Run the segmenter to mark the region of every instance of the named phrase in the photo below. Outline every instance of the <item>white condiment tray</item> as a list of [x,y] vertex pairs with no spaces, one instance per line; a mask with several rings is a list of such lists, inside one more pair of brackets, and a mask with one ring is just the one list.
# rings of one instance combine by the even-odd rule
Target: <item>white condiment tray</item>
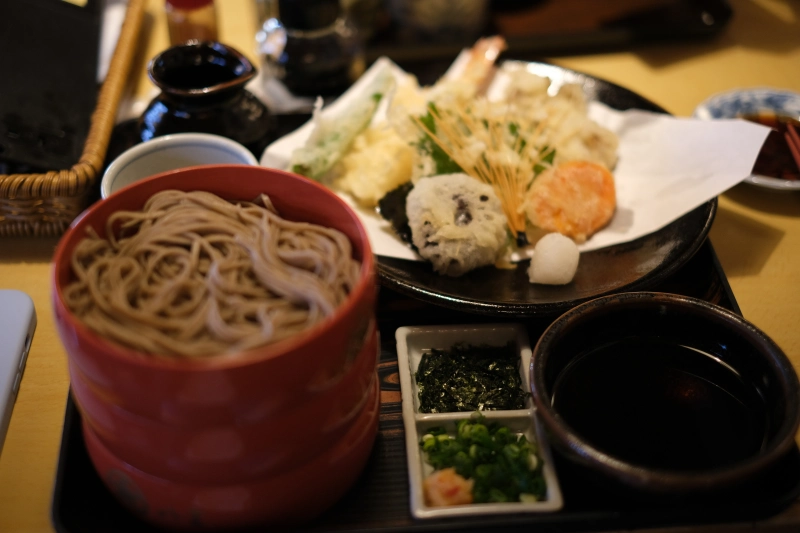
[[505,514],[558,511],[563,505],[562,495],[554,468],[550,448],[543,429],[538,421],[530,396],[526,399],[526,407],[520,410],[488,411],[482,412],[488,422],[497,422],[508,427],[518,434],[524,434],[529,441],[538,443],[540,457],[544,461],[543,472],[547,486],[546,499],[537,502],[527,503],[482,503],[441,507],[433,507],[425,504],[423,492],[423,480],[434,470],[425,460],[419,444],[420,437],[434,426],[442,426],[453,432],[458,421],[470,417],[473,412],[435,413],[420,413],[418,409],[418,389],[414,376],[424,352],[435,349],[449,349],[458,342],[474,345],[504,346],[510,341],[514,342],[520,357],[520,372],[524,391],[530,393],[529,373],[531,356],[531,349],[526,330],[520,324],[477,324],[471,325],[427,326],[423,327],[400,327],[396,332],[398,367],[402,396],[402,410],[406,439],[406,451],[409,474],[411,512],[415,518],[433,518],[493,514]]

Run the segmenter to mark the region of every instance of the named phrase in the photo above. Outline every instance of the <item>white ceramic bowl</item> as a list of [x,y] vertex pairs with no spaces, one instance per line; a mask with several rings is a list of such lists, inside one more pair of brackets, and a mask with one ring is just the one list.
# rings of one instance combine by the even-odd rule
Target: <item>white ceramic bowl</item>
[[[756,87],[744,89],[737,89],[712,95],[697,106],[692,116],[702,119],[734,118],[746,115],[753,115],[761,113],[770,113],[800,119],[800,93],[791,91],[766,87]],[[744,182],[764,188],[782,191],[800,190],[800,181],[792,181],[756,174],[746,177]]]
[[108,166],[101,180],[101,197],[105,198],[120,189],[143,178],[163,172],[185,167],[212,164],[235,164],[258,165],[257,161],[253,154],[242,145],[228,138],[216,135],[203,133],[178,133],[155,138],[132,147],[121,154]]

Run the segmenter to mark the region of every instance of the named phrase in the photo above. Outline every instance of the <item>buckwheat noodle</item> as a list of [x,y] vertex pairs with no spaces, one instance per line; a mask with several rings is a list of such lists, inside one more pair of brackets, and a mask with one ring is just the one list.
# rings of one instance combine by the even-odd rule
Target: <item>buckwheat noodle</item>
[[107,219],[106,240],[92,233],[77,245],[72,258],[72,269],[77,279],[64,290],[64,299],[71,310],[93,331],[127,347],[152,354],[197,357],[247,349],[286,338],[308,328],[332,314],[345,299],[357,281],[361,264],[353,259],[349,238],[335,229],[281,218],[265,194],[255,202],[232,203],[210,193],[166,190],[152,196],[141,211],[119,211]]

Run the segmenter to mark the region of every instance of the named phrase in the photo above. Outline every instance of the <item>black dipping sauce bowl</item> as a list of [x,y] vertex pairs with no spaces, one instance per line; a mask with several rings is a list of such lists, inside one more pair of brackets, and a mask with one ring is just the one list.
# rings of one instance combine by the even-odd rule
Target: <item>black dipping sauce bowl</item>
[[795,371],[782,350],[759,329],[733,312],[697,299],[666,293],[636,292],[603,297],[585,303],[563,314],[544,332],[533,350],[530,371],[533,401],[553,446],[575,466],[579,466],[593,481],[652,497],[717,495],[755,481],[791,451],[796,451],[795,438],[800,422],[800,389]]

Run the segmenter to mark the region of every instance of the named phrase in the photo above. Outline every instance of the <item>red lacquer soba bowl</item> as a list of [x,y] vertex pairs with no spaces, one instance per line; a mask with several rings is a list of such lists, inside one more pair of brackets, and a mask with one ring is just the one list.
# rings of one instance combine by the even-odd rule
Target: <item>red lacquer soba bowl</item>
[[309,401],[303,402],[274,414],[239,423],[192,426],[177,426],[138,416],[106,402],[71,371],[71,386],[73,394],[80,399],[80,408],[83,420],[107,449],[121,460],[135,465],[142,470],[159,477],[199,483],[242,481],[273,476],[300,466],[323,452],[347,433],[365,408],[370,390],[376,378],[375,365],[378,343],[378,332],[374,330],[348,373],[333,387]]
[[[270,479],[304,469],[327,449],[345,447],[343,440],[363,416],[375,382],[376,366],[375,302],[376,296],[375,265],[367,235],[356,214],[330,190],[304,177],[271,169],[241,165],[214,165],[176,170],[138,181],[90,207],[72,224],[59,243],[54,258],[52,299],[56,326],[67,353],[74,400],[84,416],[84,431],[106,451],[135,470],[160,481],[148,486],[157,487],[192,480],[207,488],[248,482],[271,487]],[[238,353],[192,359],[157,357],[118,345],[91,331],[67,307],[62,291],[73,278],[71,260],[74,249],[89,227],[104,237],[106,220],[115,211],[140,209],[151,195],[165,189],[208,191],[229,200],[251,200],[266,193],[283,218],[335,228],[349,237],[355,258],[362,263],[359,277],[346,300],[328,318],[303,332],[275,343]],[[346,477],[323,468],[318,474],[337,493],[342,493],[358,473]],[[362,443],[352,453],[349,465],[362,465],[370,450]],[[161,493],[140,487],[149,500],[164,497]],[[247,517],[232,515],[230,524],[248,524]],[[186,521],[201,511],[197,508],[184,508]],[[302,501],[307,495],[289,493],[280,497]],[[222,450],[234,440],[242,453]],[[90,455],[104,479],[105,475],[91,446]],[[250,514],[250,519],[269,519],[270,513]],[[263,490],[260,505],[272,505]],[[297,513],[295,520],[309,519],[309,513]],[[261,446],[271,433],[275,437],[269,446]],[[320,439],[310,444],[298,445],[305,438]],[[322,430],[327,420],[334,429]],[[194,527],[188,520],[181,527]],[[300,508],[286,503],[286,509]]]
[[179,480],[167,480],[149,474],[119,459],[84,425],[83,433],[89,455],[105,484],[126,507],[150,522],[169,529],[200,529],[223,530],[256,524],[291,527],[299,522],[312,519],[335,503],[356,480],[368,460],[376,435],[379,418],[379,386],[376,378],[366,403],[356,422],[339,442],[296,469],[260,479],[212,485]]

